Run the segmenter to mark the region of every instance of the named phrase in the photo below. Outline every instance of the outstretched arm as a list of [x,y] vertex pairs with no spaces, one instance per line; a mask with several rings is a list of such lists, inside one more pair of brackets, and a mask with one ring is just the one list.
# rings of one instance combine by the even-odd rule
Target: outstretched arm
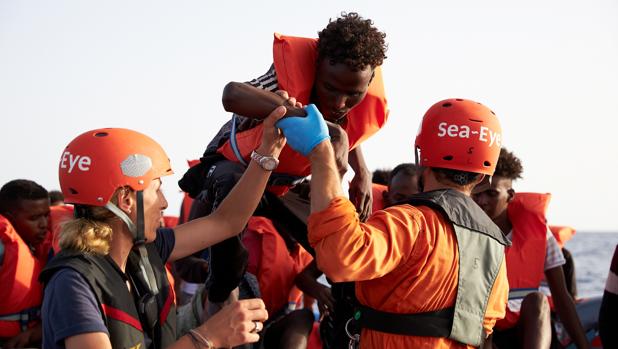
[[[176,242],[170,258],[171,261],[181,258],[238,234],[245,226],[258,204],[264,192],[270,173],[261,168],[256,162],[251,161],[242,177],[225,199],[211,215],[185,223],[175,228],[175,238]],[[285,114],[286,108],[279,106],[265,119],[261,145],[255,151],[262,155],[278,157],[285,143],[285,139],[280,131],[275,127],[275,123]]]
[[306,116],[305,110],[294,105],[297,103],[289,103],[286,92],[285,97],[281,94],[276,93],[257,88],[245,83],[235,82],[230,82],[225,87],[223,92],[222,101],[225,110],[230,112],[250,118],[259,119],[265,118],[275,108],[283,105],[287,108],[285,116]]

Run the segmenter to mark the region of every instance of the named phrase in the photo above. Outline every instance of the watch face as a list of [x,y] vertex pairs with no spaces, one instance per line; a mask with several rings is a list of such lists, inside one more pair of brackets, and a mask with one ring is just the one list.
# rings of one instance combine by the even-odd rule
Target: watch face
[[269,157],[264,157],[260,162],[262,166],[265,170],[272,171],[276,168],[278,164],[276,159]]

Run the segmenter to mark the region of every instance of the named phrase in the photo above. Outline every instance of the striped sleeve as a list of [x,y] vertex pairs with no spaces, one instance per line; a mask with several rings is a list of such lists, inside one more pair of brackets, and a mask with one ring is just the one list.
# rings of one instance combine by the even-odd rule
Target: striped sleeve
[[265,74],[246,83],[254,87],[268,91],[273,92],[278,89],[278,84],[276,72],[275,68],[273,64]]
[[614,253],[610,267],[610,269],[607,280],[605,290],[613,294],[618,295],[618,247],[617,245]]

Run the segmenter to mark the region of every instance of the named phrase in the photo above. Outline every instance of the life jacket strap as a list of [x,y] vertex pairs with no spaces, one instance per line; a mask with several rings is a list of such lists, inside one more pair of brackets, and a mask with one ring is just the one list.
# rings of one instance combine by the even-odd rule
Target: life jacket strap
[[413,336],[443,337],[445,338],[449,337],[453,321],[454,311],[453,307],[431,312],[408,314],[386,312],[363,306],[360,306],[355,313],[355,318],[359,323],[361,328],[365,328],[381,332],[393,334]]
[[31,307],[15,313],[0,315],[0,321],[20,321],[21,330],[24,331],[28,329],[28,324],[33,321],[39,320],[41,317],[41,311],[40,307]]
[[518,289],[513,289],[509,290],[508,300],[522,299],[526,297],[528,294],[539,291],[539,288],[520,288]]

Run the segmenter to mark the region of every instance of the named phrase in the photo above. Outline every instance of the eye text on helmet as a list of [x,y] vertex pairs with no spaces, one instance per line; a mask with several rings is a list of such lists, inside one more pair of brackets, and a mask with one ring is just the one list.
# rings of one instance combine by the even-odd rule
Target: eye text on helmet
[[65,151],[62,156],[60,166],[60,168],[64,169],[68,169],[67,173],[71,173],[74,170],[76,165],[78,170],[85,171],[89,171],[92,161],[90,157],[75,154],[71,154],[69,151]]

